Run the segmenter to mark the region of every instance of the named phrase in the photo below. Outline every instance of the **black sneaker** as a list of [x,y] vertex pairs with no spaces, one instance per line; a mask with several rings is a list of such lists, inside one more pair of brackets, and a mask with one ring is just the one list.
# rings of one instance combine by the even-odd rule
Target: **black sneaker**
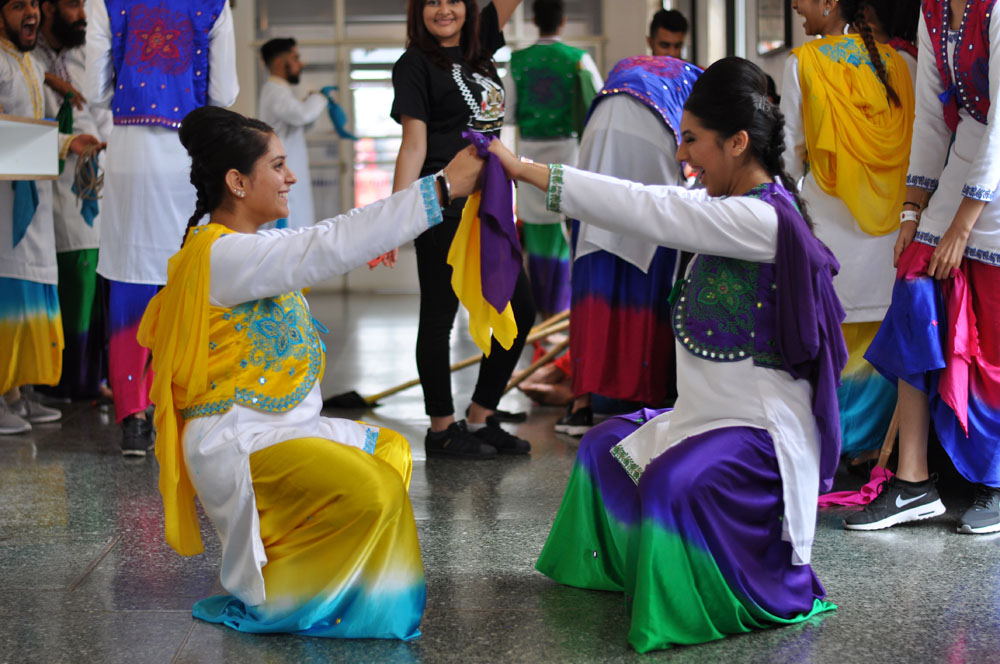
[[122,433],[121,449],[123,456],[129,456],[144,457],[154,447],[153,428],[151,422],[136,417],[132,415],[125,418],[121,423]]
[[973,534],[979,534],[992,533],[1000,531],[1000,489],[987,486],[980,484],[972,505],[962,516],[958,529],[958,533]]
[[446,430],[439,432],[428,431],[425,437],[425,450],[428,457],[451,457],[467,459],[478,459],[485,460],[494,458],[497,453],[496,448],[486,443],[479,437],[468,431],[465,420],[452,422]]
[[559,419],[555,425],[555,432],[566,434],[577,437],[583,436],[594,426],[593,417],[593,412],[591,407],[583,407],[574,412],[571,405],[564,416]]
[[899,482],[893,477],[879,485],[879,493],[873,501],[862,510],[851,515],[844,520],[844,528],[851,530],[875,530],[885,528],[902,523],[927,519],[943,514],[946,510],[940,499],[933,480],[929,479],[918,487],[908,486]]
[[[499,409],[495,409],[493,414],[499,422],[518,423],[522,423],[526,421],[527,417],[527,413],[522,411],[520,412],[512,412]],[[465,414],[468,418],[471,407],[467,407]]]
[[494,416],[487,416],[486,421],[486,426],[475,431],[474,435],[478,437],[496,449],[500,454],[517,455],[528,454],[532,448],[529,442],[511,434],[500,426],[500,420]]

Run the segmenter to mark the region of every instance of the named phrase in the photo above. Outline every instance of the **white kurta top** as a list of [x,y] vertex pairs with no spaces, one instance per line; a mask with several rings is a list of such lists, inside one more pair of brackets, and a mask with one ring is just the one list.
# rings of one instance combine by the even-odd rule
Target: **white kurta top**
[[[163,285],[166,281],[167,261],[180,247],[185,227],[195,208],[196,192],[190,181],[190,160],[178,138],[177,131],[162,126],[114,125],[107,150],[98,272],[106,278],[120,282]],[[113,96],[115,77],[112,58],[112,37],[104,0],[89,0],[86,56],[88,65],[84,94],[90,103],[108,106]],[[227,1],[210,34],[208,104],[228,106],[234,102],[239,91],[235,61],[235,40],[231,10]]]
[[[537,139],[519,138],[518,149],[521,155],[543,164],[557,163],[576,166],[579,152],[579,137],[566,137],[551,139]],[[562,223],[563,217],[546,209],[545,194],[533,187],[518,188],[516,206],[518,218],[529,223],[544,224]],[[505,125],[516,125],[517,89],[509,70],[503,79],[506,107],[515,111],[506,115]],[[595,63],[589,53],[585,52],[580,61],[579,66],[590,78],[595,91],[601,90],[603,86],[603,79]],[[548,45],[562,41],[557,37],[547,37],[536,40],[535,45]]]
[[832,250],[841,267],[840,272],[834,279],[834,287],[846,312],[845,323],[882,321],[888,308],[895,279],[893,257],[896,233],[879,236],[870,235],[861,229],[845,203],[841,199],[823,192],[811,171],[802,178],[808,160],[804,130],[802,93],[800,85],[797,56],[789,55],[783,73],[780,108],[785,118],[785,158],[786,170],[795,181],[801,180],[800,191],[813,222],[815,235]]
[[[14,194],[11,181],[0,181],[0,276],[56,285],[58,276],[52,210],[52,181],[39,179],[36,183],[39,202],[34,216],[25,234],[16,247],[12,247]],[[44,119],[44,67],[31,53],[22,53],[10,42],[0,37],[0,105],[3,113],[29,118]]]
[[[671,131],[654,111],[629,95],[620,94],[610,96],[600,102],[588,122],[582,140],[579,167],[584,170],[651,185],[682,185],[685,181],[681,165],[676,159],[676,142]],[[643,272],[647,272],[657,249],[656,245],[628,235],[612,232],[591,224],[581,223],[574,257],[578,258],[597,251],[606,251],[634,265]]]
[[[413,239],[442,218],[432,178],[424,178],[388,198],[303,229],[264,230],[254,234],[227,234],[214,241],[211,251],[210,305],[231,308],[245,302],[282,295],[345,273],[376,257]],[[249,454],[285,441],[305,437],[317,437],[360,448],[369,440],[369,432],[378,430],[349,420],[321,417],[322,399],[319,379],[301,404],[286,413],[271,413],[235,405],[223,414],[189,419],[183,431],[184,460],[199,499],[219,535],[223,546],[221,580],[225,589],[253,606],[265,600],[264,581],[260,569],[267,561],[262,541],[249,462]]]
[[[94,220],[92,225],[87,224],[80,212],[81,203],[72,189],[79,156],[71,153],[66,156],[63,173],[53,184],[53,210],[56,251],[61,252],[99,248],[100,213]],[[83,46],[63,49],[57,53],[47,45],[44,35],[40,34],[34,56],[42,61],[49,72],[67,80],[78,90],[83,90],[85,77],[85,50]],[[109,139],[112,127],[112,115],[110,109],[87,103],[83,109],[73,108],[73,133],[93,135],[103,142]],[[46,115],[54,118],[58,114],[63,98],[51,88],[45,85]],[[105,159],[102,152],[101,163]]]
[[[990,52],[989,56],[990,86],[990,107],[986,126],[977,121],[960,105],[958,126],[952,144],[950,131],[944,121],[943,106],[938,97],[944,90],[934,56],[937,45],[932,44],[922,14],[918,29],[918,64],[915,121],[907,184],[936,191],[921,216],[916,240],[935,246],[950,226],[963,196],[978,200],[991,201],[983,210],[969,237],[965,257],[1000,266],[1000,206],[994,197],[1000,180],[1000,126],[996,119],[1000,93],[996,78],[1000,70],[1000,17],[994,11],[989,24]],[[949,36],[949,60],[954,48],[956,32]]]
[[[795,380],[786,371],[757,367],[752,359],[736,362],[719,363],[696,357],[676,342],[678,398],[674,409],[646,423],[621,443],[632,459],[642,468],[662,452],[692,436],[725,427],[744,426],[766,430],[772,438],[782,481],[784,506],[783,539],[791,543],[795,565],[809,563],[814,536],[819,485],[819,433],[812,411],[812,388],[806,379]],[[562,213],[622,234],[629,234],[650,244],[671,246],[680,250],[773,264],[776,254],[778,222],[774,208],[762,200],[747,197],[709,198],[704,191],[672,186],[647,186],[566,168],[558,204]]]
[[287,164],[299,181],[290,188],[288,204],[290,212],[288,219],[288,228],[300,228],[315,224],[317,220],[314,209],[308,151],[305,134],[310,125],[316,121],[327,107],[327,99],[321,94],[312,94],[303,100],[298,99],[289,83],[283,79],[271,76],[261,88],[258,113],[259,118],[273,127],[285,150]]

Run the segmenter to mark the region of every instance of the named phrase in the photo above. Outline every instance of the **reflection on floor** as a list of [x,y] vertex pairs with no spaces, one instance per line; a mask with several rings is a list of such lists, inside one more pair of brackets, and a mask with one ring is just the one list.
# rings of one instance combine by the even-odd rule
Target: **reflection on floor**
[[[29,435],[0,438],[0,662],[474,662],[578,662],[647,661],[625,645],[628,619],[621,596],[559,587],[532,570],[558,506],[577,443],[551,432],[558,410],[533,408],[527,422],[515,430],[535,445],[530,458],[500,458],[490,462],[417,462],[411,487],[428,583],[428,603],[420,639],[410,643],[249,636],[192,620],[189,609],[195,600],[218,591],[219,546],[206,523],[207,553],[193,558],[179,558],[164,543],[155,461],[124,461],[117,451],[118,431],[107,415],[86,404],[73,404],[60,424],[39,426]],[[847,662],[996,661],[1000,636],[997,538],[956,535],[951,524],[963,506],[958,498],[946,517],[876,533],[849,533],[838,528],[842,512],[821,513],[813,563],[838,610],[797,627],[772,630],[649,656],[685,662]],[[318,294],[310,297],[316,316],[330,327],[324,395],[353,389],[368,395],[416,375],[413,356],[417,304],[413,297],[345,297]],[[376,411],[347,414],[401,430],[411,439],[416,457],[423,460],[422,439],[426,424],[418,387],[385,400]],[[475,368],[454,375],[458,409],[463,411],[475,381]],[[475,353],[467,334],[460,332],[454,344],[455,359]],[[503,403],[507,409],[530,408],[525,398],[512,394]]]

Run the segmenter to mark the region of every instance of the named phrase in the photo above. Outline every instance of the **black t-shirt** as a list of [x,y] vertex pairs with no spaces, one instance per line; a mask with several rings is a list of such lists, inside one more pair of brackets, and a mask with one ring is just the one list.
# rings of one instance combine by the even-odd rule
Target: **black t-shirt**
[[[504,118],[504,87],[495,70],[488,76],[473,70],[462,59],[460,47],[447,47],[442,49],[453,64],[451,69],[447,70],[436,64],[417,45],[411,45],[394,65],[392,75],[394,95],[390,116],[399,123],[404,115],[424,121],[427,126],[427,150],[420,177],[438,172],[468,143],[462,139],[462,132],[469,129],[498,137]],[[491,3],[480,12],[480,38],[484,47],[491,55],[506,44],[495,8]],[[460,216],[461,206],[458,200],[445,212]]]

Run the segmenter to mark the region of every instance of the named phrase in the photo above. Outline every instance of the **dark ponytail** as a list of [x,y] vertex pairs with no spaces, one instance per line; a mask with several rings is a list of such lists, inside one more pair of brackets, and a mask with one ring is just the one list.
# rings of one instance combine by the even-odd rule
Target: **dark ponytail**
[[799,194],[795,182],[786,172],[784,161],[784,118],[779,108],[767,99],[767,76],[758,66],[747,60],[737,57],[727,57],[712,64],[696,81],[683,108],[697,118],[701,125],[727,139],[740,131],[747,131],[752,156],[793,195],[798,209],[811,229],[812,223],[804,201]]
[[226,190],[225,175],[232,168],[249,175],[258,159],[267,153],[268,143],[273,130],[268,124],[219,107],[207,106],[193,110],[183,119],[179,132],[179,139],[191,158],[190,182],[195,186],[197,196],[194,213],[189,220],[184,236],[185,241],[190,228],[196,227],[203,217],[217,209],[225,199]]
[[858,31],[868,52],[872,64],[879,79],[885,88],[888,100],[896,106],[900,106],[901,102],[896,92],[890,84],[885,66],[880,54],[865,12],[868,3],[864,0],[840,0],[839,4],[842,17]]

